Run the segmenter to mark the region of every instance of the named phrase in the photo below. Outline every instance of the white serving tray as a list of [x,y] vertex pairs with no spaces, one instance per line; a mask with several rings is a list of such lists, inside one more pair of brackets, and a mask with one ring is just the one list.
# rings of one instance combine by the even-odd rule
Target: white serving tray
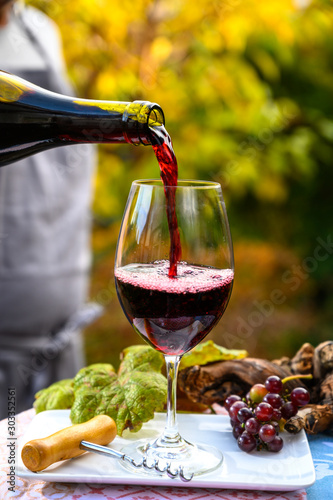
[[[290,491],[308,487],[315,482],[315,472],[307,439],[304,431],[296,435],[283,433],[284,447],[279,453],[257,452],[246,453],[241,451],[232,435],[228,417],[222,415],[178,413],[179,429],[183,437],[191,442],[211,444],[219,448],[224,456],[222,466],[213,472],[195,477],[189,482],[184,482],[179,479],[171,479],[166,476],[147,473],[132,473],[122,467],[118,460],[91,453],[53,465],[41,472],[34,473],[25,468],[20,458],[22,446],[30,440],[44,437],[70,425],[69,410],[53,410],[42,412],[35,416],[19,443],[19,457],[17,471],[18,476],[38,480],[56,482],[105,483],[169,486],[173,483],[175,486],[243,489],[275,491]],[[165,414],[159,412],[153,420],[146,423],[138,433],[125,432],[123,438],[117,437],[111,444],[112,448],[119,450],[129,442],[148,437],[154,439],[162,432],[165,421]]]

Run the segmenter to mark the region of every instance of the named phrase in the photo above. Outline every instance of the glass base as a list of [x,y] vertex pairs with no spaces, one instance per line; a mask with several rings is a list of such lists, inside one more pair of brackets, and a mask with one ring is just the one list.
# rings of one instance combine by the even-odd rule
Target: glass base
[[181,438],[173,444],[163,442],[163,437],[154,441],[140,440],[132,443],[123,448],[121,452],[133,458],[136,463],[140,463],[144,457],[148,467],[152,467],[156,460],[158,464],[158,467],[162,472],[142,467],[134,467],[130,463],[122,461],[120,462],[126,469],[140,474],[145,473],[151,475],[162,475],[166,473],[166,469],[169,464],[170,477],[175,476],[179,476],[180,467],[182,467],[184,476],[188,478],[192,476],[196,476],[211,472],[221,466],[223,459],[222,453],[215,447],[203,444],[192,444]]

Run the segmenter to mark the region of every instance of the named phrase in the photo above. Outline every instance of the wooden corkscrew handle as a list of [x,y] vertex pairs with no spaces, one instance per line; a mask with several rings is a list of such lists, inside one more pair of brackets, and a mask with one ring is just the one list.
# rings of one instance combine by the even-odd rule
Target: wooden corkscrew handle
[[30,441],[23,446],[21,456],[24,464],[30,471],[37,472],[43,470],[52,464],[66,459],[73,458],[86,452],[80,448],[80,443],[84,440],[92,442],[96,444],[105,445],[113,441],[117,434],[116,424],[112,418],[106,415],[98,415],[86,422],[80,424],[76,424],[61,430],[47,437]]

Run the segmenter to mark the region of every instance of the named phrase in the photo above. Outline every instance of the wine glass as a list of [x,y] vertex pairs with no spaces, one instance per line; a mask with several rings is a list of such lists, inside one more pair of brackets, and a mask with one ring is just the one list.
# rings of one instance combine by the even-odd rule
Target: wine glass
[[[176,415],[176,393],[178,368],[182,355],[197,345],[210,331],[223,315],[230,297],[233,281],[233,254],[232,243],[221,186],[215,182],[179,180],[177,186],[163,186],[161,180],[134,180],[130,191],[121,226],[116,253],[115,272],[117,294],[125,314],[137,333],[152,347],[165,356],[168,387],[166,424],[163,434],[152,442],[140,440],[130,444],[124,451],[136,458],[144,456],[161,464],[170,462],[176,471],[181,465],[187,474],[197,475],[215,470],[222,462],[223,458],[219,449],[203,444],[189,443],[179,434]],[[170,259],[177,255],[177,261],[173,263],[173,277],[170,273]],[[175,210],[170,209],[170,199],[175,202]]]

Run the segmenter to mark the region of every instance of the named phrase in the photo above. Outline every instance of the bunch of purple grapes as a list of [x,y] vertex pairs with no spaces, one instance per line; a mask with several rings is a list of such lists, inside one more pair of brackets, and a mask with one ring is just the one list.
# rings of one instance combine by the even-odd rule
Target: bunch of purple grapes
[[241,450],[246,452],[250,452],[255,449],[276,452],[280,451],[283,447],[283,440],[279,434],[283,428],[285,421],[296,415],[299,407],[303,406],[309,403],[310,395],[308,391],[301,387],[294,388],[290,394],[285,393],[282,380],[277,376],[271,376],[266,379],[265,384],[255,384],[244,399],[237,395],[230,395],[225,401],[224,406],[230,415],[233,436],[237,439],[238,445]]

